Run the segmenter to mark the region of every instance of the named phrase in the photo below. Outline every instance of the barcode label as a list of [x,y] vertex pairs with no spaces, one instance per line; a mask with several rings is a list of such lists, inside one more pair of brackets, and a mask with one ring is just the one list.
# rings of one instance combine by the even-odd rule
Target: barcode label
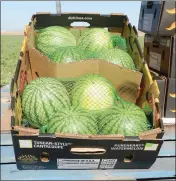
[[100,166],[100,169],[113,169],[115,167],[117,160],[118,159],[102,159]]

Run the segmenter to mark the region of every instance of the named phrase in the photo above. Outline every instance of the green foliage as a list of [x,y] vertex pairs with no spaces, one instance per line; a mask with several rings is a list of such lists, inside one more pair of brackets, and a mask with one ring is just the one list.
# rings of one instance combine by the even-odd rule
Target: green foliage
[[22,35],[2,35],[1,38],[1,87],[5,85],[10,83],[11,79],[13,76],[15,72],[16,66],[19,56],[21,45],[22,45],[23,37]]

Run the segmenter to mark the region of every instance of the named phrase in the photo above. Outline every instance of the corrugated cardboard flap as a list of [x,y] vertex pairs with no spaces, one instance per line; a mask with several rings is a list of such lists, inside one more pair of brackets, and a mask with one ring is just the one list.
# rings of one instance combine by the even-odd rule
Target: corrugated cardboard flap
[[153,129],[145,132],[140,133],[139,137],[141,141],[142,140],[146,140],[150,139],[154,140],[152,139],[157,139],[157,135],[163,131],[159,128],[155,128],[157,129]]
[[[119,134],[113,135],[87,135],[71,134],[55,133],[55,135],[56,137],[65,138],[83,139],[102,140],[123,140],[124,138],[124,136]],[[14,126],[13,125],[12,130],[17,131],[20,133],[18,134],[16,135],[23,136],[39,136],[39,129],[28,128],[20,126]],[[48,134],[46,135],[49,137],[51,137],[49,136],[50,134]],[[51,136],[52,138],[53,136],[53,134],[51,134]]]

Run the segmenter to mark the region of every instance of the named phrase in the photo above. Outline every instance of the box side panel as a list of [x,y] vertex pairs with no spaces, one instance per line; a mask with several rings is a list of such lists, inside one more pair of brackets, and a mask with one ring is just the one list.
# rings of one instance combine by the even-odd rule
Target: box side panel
[[125,15],[112,15],[114,14],[107,15],[93,14],[89,14],[83,13],[85,14],[77,13],[68,13],[66,14],[60,14],[62,15],[54,14],[36,14],[35,16],[36,22],[35,27],[36,29],[56,25],[66,27],[71,27],[73,22],[85,22],[89,23],[91,27],[114,27],[123,28],[123,25],[127,18]]
[[[14,136],[15,153],[18,167],[17,169],[28,170],[59,169],[126,169],[149,168],[155,161],[161,147],[163,141],[159,140],[153,140],[133,141],[111,140],[87,140],[79,139],[57,138],[53,138],[30,136]],[[102,149],[106,151],[100,152],[94,151]],[[95,150],[90,153],[90,149]],[[89,153],[85,151],[89,149]]]
[[150,68],[158,73],[167,77],[169,76],[170,72],[170,66],[172,59],[171,61],[171,56],[170,52],[172,48],[172,39],[171,37],[167,37],[161,36],[163,37],[157,36],[145,35],[144,50],[145,51],[144,56],[145,61],[148,63],[149,67]]
[[170,73],[171,77],[171,78],[175,78],[176,80],[176,36],[174,36],[173,41],[173,47],[171,53],[172,51],[172,57],[171,70],[171,75]]
[[168,88],[166,98],[166,104],[165,117],[170,118],[175,118],[176,112],[176,79],[170,79],[169,77],[168,82]]
[[163,2],[151,1],[143,1],[141,7],[139,20],[139,24],[138,29],[146,33],[153,34],[157,34],[157,32],[159,24],[158,22],[159,22]]
[[175,34],[176,28],[176,22],[175,18],[176,14],[176,2],[174,1],[165,1],[163,8],[162,15],[160,22],[158,33],[159,35],[172,36]]
[[138,36],[135,26],[131,27],[133,26],[129,23],[130,24],[125,24],[124,27],[122,35],[126,38],[127,47],[128,51],[126,51],[130,54],[134,61],[136,67],[138,71],[142,71],[143,63],[143,53],[140,46],[138,39]]
[[159,96],[159,105],[161,117],[164,117],[165,104],[166,90],[167,85],[167,81],[166,77],[162,76],[160,77],[157,73],[150,71],[154,81],[155,79],[156,81],[157,82],[160,93]]
[[[113,64],[102,61],[101,60],[99,70],[99,74],[111,81],[117,91],[117,95],[118,95],[125,100],[135,103],[137,98],[141,80],[142,79],[142,75],[141,73],[137,73],[130,70],[124,69]],[[129,92],[124,90],[128,90],[129,88]]]

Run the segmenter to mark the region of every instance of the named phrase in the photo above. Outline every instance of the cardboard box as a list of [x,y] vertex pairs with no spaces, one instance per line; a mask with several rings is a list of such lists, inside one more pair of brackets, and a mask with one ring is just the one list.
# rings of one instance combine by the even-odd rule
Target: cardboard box
[[141,1],[141,6],[139,18],[138,29],[148,34],[164,36],[172,36],[175,34],[176,22],[175,18],[176,10],[176,6],[175,1],[143,1],[142,3]]
[[168,81],[168,85],[166,99],[165,117],[168,118],[175,118],[176,114],[176,79],[173,79],[169,78]]
[[146,62],[147,62],[150,69],[158,73],[167,77],[174,78],[176,78],[176,59],[175,52],[176,36],[171,37],[167,36],[154,36],[147,34],[145,35],[144,48],[144,58]]
[[[13,114],[11,122],[13,143],[16,159],[18,169],[25,169],[29,170],[34,169],[120,169],[124,168],[128,169],[145,168],[149,168],[155,161],[163,142],[161,139],[164,133],[162,120],[159,116],[159,109],[158,105],[159,97],[159,92],[157,84],[152,78],[146,63],[144,63],[135,28],[128,24],[126,16],[122,15],[101,16],[97,14],[77,14],[73,13],[71,14],[54,15],[50,14],[38,14],[33,16],[32,21],[29,25],[27,35],[29,39],[27,43],[27,51],[29,51],[29,59],[25,60],[29,62],[32,74],[32,80],[40,76],[47,76],[65,78],[78,77],[86,73],[96,73],[104,76],[112,82],[118,91],[120,86],[124,85],[128,81],[134,85],[142,87],[138,93],[136,104],[142,108],[146,107],[151,109],[150,119],[153,123],[154,129],[142,133],[138,136],[134,137],[126,137],[123,135],[85,135],[61,134],[41,134],[38,129],[26,128],[21,126],[20,121],[22,117],[21,102],[21,94],[18,89],[27,83],[28,74],[25,81],[17,81],[17,89],[14,89],[13,82],[11,91],[12,99],[12,108]],[[39,28],[54,25],[58,25],[70,28],[70,24],[74,20],[81,21],[86,18],[92,27],[108,27],[109,31],[115,33],[121,33],[127,40],[128,51],[133,58],[137,67],[140,72],[136,72],[118,67],[119,66],[99,60],[91,60],[79,63],[61,64],[57,65],[51,62],[47,57],[42,55],[39,51],[35,49],[35,35],[34,28]],[[24,65],[25,61],[21,59],[20,66]],[[80,26],[77,30],[81,31]]]
[[166,95],[167,83],[167,78],[163,76],[158,76],[160,75],[155,72],[151,71],[151,74],[154,80],[156,80],[157,83],[159,88],[160,94],[159,99],[159,103],[160,113],[161,117],[164,117],[165,111],[165,99]]

